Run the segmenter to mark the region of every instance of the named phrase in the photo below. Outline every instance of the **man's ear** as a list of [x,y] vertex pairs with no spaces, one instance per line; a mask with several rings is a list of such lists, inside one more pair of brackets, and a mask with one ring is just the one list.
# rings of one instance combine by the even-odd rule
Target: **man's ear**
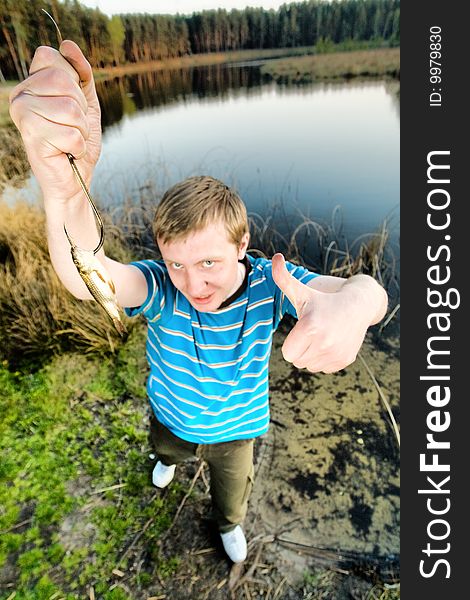
[[243,236],[239,245],[238,252],[238,260],[242,260],[245,256],[248,248],[250,237],[249,233],[248,232],[243,235]]

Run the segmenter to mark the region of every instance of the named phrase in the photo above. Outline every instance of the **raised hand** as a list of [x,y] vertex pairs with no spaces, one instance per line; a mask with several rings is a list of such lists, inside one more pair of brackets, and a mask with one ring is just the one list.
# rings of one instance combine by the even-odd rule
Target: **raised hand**
[[[333,373],[353,363],[362,344],[368,327],[382,318],[386,306],[385,293],[370,277],[361,275],[349,280],[337,279],[337,291],[322,292],[302,283],[296,279],[288,272],[282,254],[276,254],[272,260],[273,277],[276,284],[288,298],[296,309],[298,321],[287,337],[282,348],[284,358],[299,368],[305,368],[312,372]],[[357,284],[351,281],[356,279]]]
[[95,89],[91,67],[79,48],[74,42],[65,39],[58,50],[43,46],[36,50],[30,69],[30,76],[14,88],[10,96],[10,114],[22,136],[31,166],[47,201],[65,201],[81,192],[70,167],[65,153],[70,153],[77,159],[80,172],[89,185],[94,167],[100,154],[101,140],[100,108]]

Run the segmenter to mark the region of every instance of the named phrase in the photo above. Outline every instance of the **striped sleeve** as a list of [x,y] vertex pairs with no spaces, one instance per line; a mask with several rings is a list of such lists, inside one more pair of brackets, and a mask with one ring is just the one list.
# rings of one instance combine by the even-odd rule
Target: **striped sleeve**
[[[286,266],[290,274],[294,276],[298,280],[304,284],[308,283],[313,279],[319,276],[319,274],[314,273],[305,268],[306,267],[299,266],[289,262],[286,262]],[[281,305],[280,309],[282,316],[286,313],[296,318],[297,318],[297,314],[295,309],[293,305],[290,301],[285,294],[281,293]]]
[[124,309],[126,314],[131,317],[142,313],[149,321],[153,321],[158,320],[165,305],[165,296],[164,292],[166,284],[167,275],[165,267],[161,261],[147,260],[130,263],[140,269],[145,276],[148,288],[147,298],[141,306],[128,308]]
[[[287,297],[278,287],[275,283],[272,274],[272,264],[269,260],[265,270],[267,280],[272,287],[273,291],[275,316],[274,324],[276,328],[284,315],[287,313],[297,319],[297,314],[295,308]],[[304,267],[286,261],[286,267],[291,275],[304,284],[306,284],[319,275],[310,271]]]

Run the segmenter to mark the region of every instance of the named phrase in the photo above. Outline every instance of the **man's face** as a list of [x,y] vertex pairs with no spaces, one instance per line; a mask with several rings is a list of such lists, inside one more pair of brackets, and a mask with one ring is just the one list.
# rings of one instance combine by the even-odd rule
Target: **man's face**
[[229,238],[223,223],[217,222],[180,240],[163,243],[160,237],[157,241],[171,280],[174,285],[188,300],[195,309],[201,312],[208,312],[217,310],[221,304],[237,290],[241,283],[241,278],[239,262],[245,255],[248,244],[249,235],[245,234],[238,248]]

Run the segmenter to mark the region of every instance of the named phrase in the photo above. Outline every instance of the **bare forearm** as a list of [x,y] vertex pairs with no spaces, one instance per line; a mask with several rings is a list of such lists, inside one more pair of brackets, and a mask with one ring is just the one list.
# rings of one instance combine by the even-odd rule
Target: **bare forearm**
[[[73,295],[80,299],[91,299],[91,295],[88,291],[73,262],[70,249],[70,244],[66,237],[64,230],[64,223],[70,237],[80,248],[92,251],[98,245],[99,235],[92,210],[87,200],[78,197],[68,200],[66,204],[55,201],[51,202],[46,200],[47,227],[49,248],[52,263],[57,274],[64,285]],[[136,266],[121,263],[106,257],[102,248],[96,255],[111,278],[115,287],[117,300],[120,305],[124,307],[140,306],[147,297],[147,285],[144,275]]]

